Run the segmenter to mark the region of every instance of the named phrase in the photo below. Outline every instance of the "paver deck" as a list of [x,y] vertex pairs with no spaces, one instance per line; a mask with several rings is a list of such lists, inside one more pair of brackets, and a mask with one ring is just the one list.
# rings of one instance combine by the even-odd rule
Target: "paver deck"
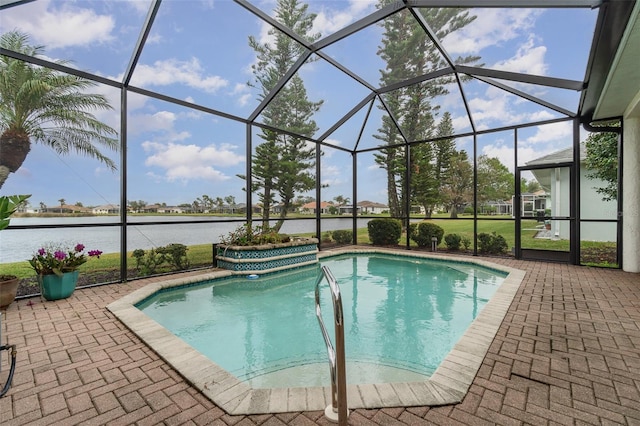
[[[640,425],[640,275],[620,271],[549,263],[492,258],[486,260],[526,271],[526,275],[466,396],[459,404],[434,407],[406,407],[354,410],[348,418],[351,425],[437,424],[450,425],[597,424]],[[329,424],[321,411],[252,415],[229,415],[194,388],[106,309],[107,305],[150,283],[166,279],[159,277],[125,283],[79,289],[67,300],[43,303],[39,298],[21,299],[9,306],[2,320],[2,337],[18,347],[18,362],[12,388],[0,401],[0,425],[71,425],[75,424],[118,425],[190,424],[243,425],[296,425]],[[4,358],[1,378],[5,379],[7,370]]]

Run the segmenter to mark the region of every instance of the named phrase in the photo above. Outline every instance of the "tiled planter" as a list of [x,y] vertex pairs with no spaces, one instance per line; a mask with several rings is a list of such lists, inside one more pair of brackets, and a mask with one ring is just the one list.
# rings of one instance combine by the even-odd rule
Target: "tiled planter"
[[314,238],[300,238],[287,243],[261,245],[257,246],[239,246],[217,245],[216,258],[218,267],[232,271],[238,274],[262,274],[317,263],[318,240]]

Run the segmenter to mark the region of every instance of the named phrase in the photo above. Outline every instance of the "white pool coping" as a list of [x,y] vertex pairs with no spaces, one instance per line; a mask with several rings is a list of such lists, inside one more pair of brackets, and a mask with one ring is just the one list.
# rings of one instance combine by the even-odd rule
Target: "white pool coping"
[[[174,279],[149,284],[108,305],[107,309],[189,382],[228,414],[237,415],[324,410],[331,402],[331,387],[253,389],[213,362],[138,309],[135,305],[162,289],[234,275],[229,271],[216,271],[186,278]],[[442,256],[413,251],[378,249],[349,248],[321,251],[318,258],[339,254],[360,253],[387,253],[479,265],[508,273],[506,278],[457,343],[428,380],[419,382],[347,385],[347,400],[349,409],[447,405],[461,402],[473,381],[525,275],[524,271],[469,257]]]

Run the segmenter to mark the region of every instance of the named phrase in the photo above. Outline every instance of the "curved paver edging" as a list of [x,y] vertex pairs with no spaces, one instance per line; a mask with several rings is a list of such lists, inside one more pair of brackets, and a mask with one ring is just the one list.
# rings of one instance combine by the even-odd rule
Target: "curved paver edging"
[[[107,309],[188,381],[221,408],[231,415],[324,410],[331,402],[330,387],[254,389],[223,369],[140,311],[135,305],[163,288],[168,288],[233,275],[228,271],[217,271],[185,279],[172,279],[147,285],[108,305]],[[496,270],[507,272],[508,276],[429,379],[421,382],[348,385],[347,391],[349,409],[409,406],[434,406],[461,403],[475,377],[490,346],[525,275],[524,271],[507,267],[476,259],[449,256],[445,257],[424,253],[382,249],[350,249],[320,251],[319,258],[338,254],[361,253],[387,253],[480,265]]]

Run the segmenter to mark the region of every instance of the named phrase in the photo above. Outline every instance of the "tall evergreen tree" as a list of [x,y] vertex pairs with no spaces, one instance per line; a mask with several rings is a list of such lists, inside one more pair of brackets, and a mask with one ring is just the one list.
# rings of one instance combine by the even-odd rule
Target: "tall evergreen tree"
[[453,126],[450,114],[445,112],[435,130],[435,135],[438,139],[432,142],[422,143],[412,147],[411,151],[413,168],[411,182],[411,190],[412,202],[419,204],[424,208],[426,218],[430,218],[437,207],[447,205],[447,199],[444,189],[450,176],[452,158],[456,152],[454,139],[445,137],[453,134]]
[[450,210],[450,218],[458,218],[458,212],[473,200],[473,168],[470,162],[466,151],[462,150],[454,153],[450,159],[450,173],[444,186],[443,193]]
[[[263,227],[268,227],[272,208],[277,201],[281,203],[280,217],[274,229],[280,229],[287,214],[293,207],[296,195],[314,188],[315,184],[313,173],[315,162],[315,148],[304,139],[267,129],[262,129],[259,136],[264,141],[257,146],[252,157],[252,190],[256,192],[262,205],[262,213]],[[302,78],[296,73],[271,101],[262,113],[264,124],[310,137],[317,131],[316,123],[312,118],[322,105],[323,101],[313,102],[309,100]],[[257,53],[257,62],[253,66],[254,81],[249,83],[261,88],[260,100],[265,99],[304,51],[304,47],[276,29],[271,29],[268,34],[273,38],[273,43],[261,43],[253,36],[249,36],[249,44]],[[307,12],[308,5],[299,3],[295,0],[278,0],[274,18],[311,42],[317,40],[321,35],[310,33],[315,15]]]
[[[411,14],[406,11],[401,11],[384,20],[383,24],[384,32],[383,39],[378,53],[386,63],[386,68],[381,71],[381,85],[384,86],[441,69],[448,65],[421,27]],[[404,137],[411,141],[426,140],[432,138],[436,130],[437,116],[439,107],[431,102],[433,98],[447,93],[444,84],[450,82],[452,78],[443,78],[409,86],[385,95],[385,101],[396,121],[385,115],[378,133],[374,136],[386,145],[397,145],[405,142]],[[408,217],[406,197],[406,148],[396,146],[383,149],[375,158],[376,162],[387,171],[387,189],[391,215],[395,217]],[[424,8],[419,10],[436,31],[437,38],[443,39],[446,35],[467,25],[475,19],[465,8]],[[417,166],[420,171],[428,174],[413,179],[410,187],[414,189],[424,184],[433,185],[435,168],[425,166],[429,164],[433,165],[440,160],[435,158],[437,150],[426,146],[412,146],[410,163],[415,165],[417,161],[424,164]],[[457,57],[456,63],[465,64],[478,62],[479,56]],[[380,0],[378,6],[383,7],[391,3],[391,0]],[[439,192],[438,188],[429,187],[425,191]]]

